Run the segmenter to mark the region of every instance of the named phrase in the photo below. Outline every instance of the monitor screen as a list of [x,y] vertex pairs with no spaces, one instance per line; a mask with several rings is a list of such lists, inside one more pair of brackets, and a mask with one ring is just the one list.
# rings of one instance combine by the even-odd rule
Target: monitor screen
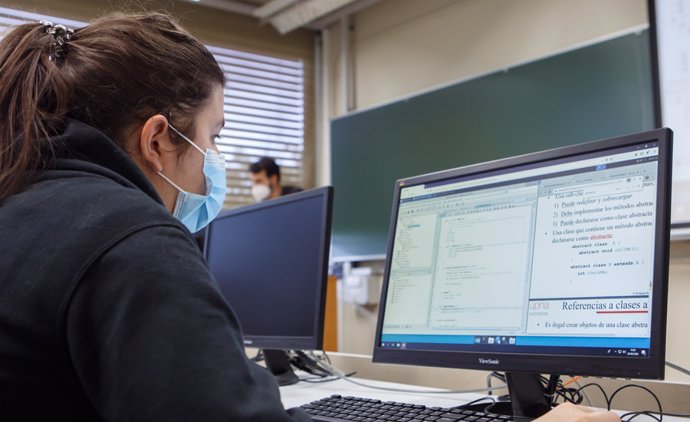
[[323,321],[330,238],[331,211],[333,190],[330,186],[289,195],[230,211],[220,215],[207,228],[205,244],[205,256],[223,295],[238,317],[246,346],[276,349],[322,349]]
[[663,378],[670,210],[671,131],[658,130],[521,156],[400,180],[396,183],[383,290],[374,353],[374,361],[488,370],[619,377]]

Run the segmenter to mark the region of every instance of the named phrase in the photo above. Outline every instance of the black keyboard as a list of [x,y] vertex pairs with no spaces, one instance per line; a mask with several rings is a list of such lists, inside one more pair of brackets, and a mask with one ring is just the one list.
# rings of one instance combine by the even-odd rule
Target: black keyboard
[[513,420],[510,416],[493,414],[476,411],[453,408],[429,407],[421,405],[354,397],[343,397],[339,395],[335,395],[304,405],[300,407],[316,421],[327,422],[352,421],[375,422],[383,421],[410,422],[428,421],[439,422],[471,421],[476,422],[505,422]]

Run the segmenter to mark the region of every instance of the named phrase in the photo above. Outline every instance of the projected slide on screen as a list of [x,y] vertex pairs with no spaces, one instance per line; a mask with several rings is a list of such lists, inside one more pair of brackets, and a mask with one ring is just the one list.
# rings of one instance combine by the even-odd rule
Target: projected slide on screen
[[690,0],[656,0],[655,5],[660,97],[662,126],[670,127],[674,132],[673,190],[672,223],[690,223]]
[[530,315],[528,329],[530,333],[571,334],[583,334],[610,335],[614,327],[618,333],[627,331],[628,336],[647,336],[653,274],[647,261],[653,258],[653,239],[655,215],[654,201],[656,196],[655,163],[650,163],[638,166],[617,168],[600,172],[593,181],[579,184],[576,176],[564,186],[549,189],[549,185],[558,186],[559,180],[545,182],[547,196],[540,196],[535,240],[534,259],[530,297],[530,307],[537,310]]
[[390,271],[383,339],[428,343],[484,343],[507,342],[512,345],[529,344],[560,345],[553,339],[579,337],[641,339],[627,344],[642,347],[648,344],[653,275],[651,261],[654,255],[655,204],[657,192],[657,148],[650,147],[643,150],[525,170],[482,179],[402,188]]

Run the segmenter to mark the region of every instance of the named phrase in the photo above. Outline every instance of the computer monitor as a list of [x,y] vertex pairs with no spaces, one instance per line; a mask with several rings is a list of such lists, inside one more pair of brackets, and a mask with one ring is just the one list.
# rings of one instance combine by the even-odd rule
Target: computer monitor
[[225,212],[212,221],[206,231],[204,252],[209,266],[225,299],[236,313],[242,329],[245,346],[264,348],[267,365],[283,385],[298,381],[290,369],[285,353],[272,350],[313,350],[322,348],[326,287],[330,241],[333,187],[324,187],[285,196]]
[[403,179],[396,181],[383,288],[373,356],[376,362],[506,371],[514,415],[534,417],[548,410],[550,404],[535,373],[635,378],[664,378],[670,204],[672,132],[666,128],[652,131],[572,146]]

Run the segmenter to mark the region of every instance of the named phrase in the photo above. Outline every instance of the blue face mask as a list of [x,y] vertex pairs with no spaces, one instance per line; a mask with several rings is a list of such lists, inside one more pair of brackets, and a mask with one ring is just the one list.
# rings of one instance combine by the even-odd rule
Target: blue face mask
[[179,191],[173,213],[175,217],[193,233],[199,231],[211,222],[218,214],[222,207],[226,193],[226,183],[225,160],[223,156],[212,149],[203,150],[188,138],[170,125],[171,129],[192,145],[196,149],[205,156],[203,168],[206,184],[206,195],[201,195],[185,191],[159,171],[158,174]]

